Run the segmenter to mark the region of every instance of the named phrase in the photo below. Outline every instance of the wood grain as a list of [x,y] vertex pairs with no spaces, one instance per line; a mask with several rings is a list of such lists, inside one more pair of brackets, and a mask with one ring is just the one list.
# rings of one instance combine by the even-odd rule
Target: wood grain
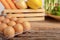
[[45,16],[45,13],[24,13],[20,14],[7,14],[7,16],[18,17],[24,16],[25,17],[36,17],[41,16]]
[[23,12],[45,12],[45,10],[43,9],[39,9],[35,10],[31,9],[26,9],[14,10],[8,10],[10,9],[6,10],[8,9],[4,10],[4,14],[11,12],[11,13],[14,12],[12,13]]

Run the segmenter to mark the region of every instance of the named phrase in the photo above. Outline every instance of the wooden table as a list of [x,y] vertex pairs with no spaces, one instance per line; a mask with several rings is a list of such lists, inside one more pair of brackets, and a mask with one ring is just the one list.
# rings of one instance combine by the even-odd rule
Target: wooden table
[[30,32],[24,33],[17,36],[13,38],[9,39],[10,40],[60,40],[60,22],[56,20],[49,17],[46,17],[46,20],[43,22],[31,22],[32,28]]

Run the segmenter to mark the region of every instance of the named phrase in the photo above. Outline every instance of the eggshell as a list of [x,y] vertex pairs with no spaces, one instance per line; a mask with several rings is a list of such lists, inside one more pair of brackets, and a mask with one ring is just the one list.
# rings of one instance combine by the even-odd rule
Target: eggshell
[[15,35],[15,31],[13,27],[10,26],[5,29],[4,30],[4,36],[8,38],[10,37],[14,37]]
[[8,14],[7,13],[6,18],[10,18],[8,19],[12,18],[10,14]]
[[22,24],[24,21],[23,19],[19,19],[15,22],[20,23]]
[[9,23],[11,21],[7,18],[6,17],[3,21],[3,23]]
[[0,24],[2,23],[1,21]]
[[0,32],[3,32],[4,29],[8,27],[7,24],[3,23],[1,23],[0,26]]
[[14,28],[16,32],[16,33],[20,34],[18,33],[23,33],[23,26],[20,24],[18,24],[14,26]]
[[0,21],[3,21],[5,19],[4,16],[0,16]]
[[26,22],[22,23],[24,30],[24,31],[28,31],[31,30],[31,26],[29,22]]
[[15,21],[11,21],[7,24],[10,26],[15,26],[16,25]]
[[17,21],[17,18],[15,17],[9,18],[13,21]]

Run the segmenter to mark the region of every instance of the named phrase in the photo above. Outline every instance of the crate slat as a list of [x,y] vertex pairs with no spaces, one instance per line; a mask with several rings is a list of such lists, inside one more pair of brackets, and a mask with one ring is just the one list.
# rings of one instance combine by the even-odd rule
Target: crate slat
[[45,14],[43,13],[33,13],[35,14],[31,13],[32,14],[29,13],[27,14],[7,14],[7,16],[18,17],[22,17],[20,16],[27,17],[36,17],[45,16]]
[[45,12],[45,10],[43,9],[39,9],[35,10],[31,9],[23,9],[15,10],[11,10],[7,9],[9,10],[4,10],[4,14],[8,13],[12,13],[23,12]]
[[26,21],[44,21],[46,19],[43,17],[34,17],[30,18],[20,18],[18,19],[22,19]]
[[45,10],[43,9],[36,9],[38,10],[30,9],[24,9],[12,10],[7,9],[5,10],[4,10],[3,14],[6,14],[7,17],[15,17],[24,18],[24,20],[29,21],[44,21],[45,19]]

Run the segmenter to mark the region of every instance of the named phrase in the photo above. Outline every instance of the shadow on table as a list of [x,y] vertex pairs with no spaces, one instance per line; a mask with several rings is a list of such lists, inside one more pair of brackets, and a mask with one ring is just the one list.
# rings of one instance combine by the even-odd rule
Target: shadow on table
[[48,16],[46,16],[45,19],[45,21],[51,22],[60,23],[60,21],[57,20]]

